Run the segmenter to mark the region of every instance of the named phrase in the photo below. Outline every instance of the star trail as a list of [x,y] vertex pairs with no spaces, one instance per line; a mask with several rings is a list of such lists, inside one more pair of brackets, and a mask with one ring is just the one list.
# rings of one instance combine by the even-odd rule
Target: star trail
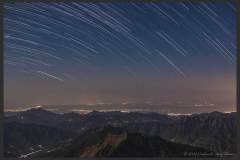
[[235,105],[236,25],[236,8],[234,2],[200,2],[192,3],[188,2],[164,3],[93,3],[75,2],[43,3],[39,2],[29,3],[4,3],[4,46],[5,84],[5,106],[7,107],[43,104],[68,104],[91,103],[102,101],[112,102],[133,101],[140,102],[149,100],[158,102],[164,100],[185,100],[193,102],[206,100],[216,103]]

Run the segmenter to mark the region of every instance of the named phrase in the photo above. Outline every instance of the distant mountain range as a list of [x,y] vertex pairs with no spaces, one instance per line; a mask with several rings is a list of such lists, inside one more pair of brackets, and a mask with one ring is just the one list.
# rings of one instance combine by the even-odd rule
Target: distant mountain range
[[236,121],[236,113],[225,113],[217,112],[197,114],[186,116],[171,116],[154,113],[146,113],[132,112],[128,113],[118,112],[100,112],[94,111],[88,114],[82,115],[75,113],[58,114],[38,108],[5,116],[4,127],[4,154],[8,157],[88,157],[179,157],[196,156],[194,153],[204,153],[196,155],[209,157],[214,156],[218,153],[236,153],[236,134],[237,130]]

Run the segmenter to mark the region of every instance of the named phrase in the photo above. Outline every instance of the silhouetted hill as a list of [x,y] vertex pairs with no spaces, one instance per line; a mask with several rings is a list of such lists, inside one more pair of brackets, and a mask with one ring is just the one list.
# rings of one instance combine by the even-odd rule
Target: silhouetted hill
[[68,141],[72,139],[77,135],[71,132],[68,132],[54,128],[49,127],[35,124],[26,124],[14,122],[9,122],[11,123],[5,123],[4,126],[4,146],[5,150],[4,151],[4,155],[8,157],[19,157],[20,155],[30,153],[37,150],[41,150],[42,148],[46,148],[56,146],[66,141]]
[[[204,148],[219,153],[227,152],[232,153],[236,153],[236,139],[237,135],[236,113],[224,113],[218,112],[195,114],[188,116],[171,116],[154,113],[146,113],[132,112],[128,113],[118,112],[92,112],[88,114],[82,115],[75,113],[56,114],[39,108],[23,112],[17,114],[9,117],[5,117],[5,123],[15,122],[23,124],[39,125],[56,129],[65,132],[73,132],[76,134],[83,134],[91,129],[97,129],[102,130],[106,126],[110,126],[124,128],[128,134],[137,133],[147,137],[160,137],[168,141]],[[7,134],[12,131],[6,130],[5,133]],[[28,133],[32,135],[36,133]]]
[[84,134],[75,139],[70,143],[66,145],[63,145],[57,149],[55,149],[50,152],[40,152],[32,157],[89,157],[87,158],[94,157],[183,157],[190,156],[186,153],[192,153],[196,152],[204,154],[208,154],[207,158],[215,155],[211,152],[203,148],[169,142],[159,137],[155,137],[143,136],[139,134],[135,133],[127,133],[124,129],[118,128],[109,127],[105,127],[101,130],[97,129],[93,129],[88,131]]
[[34,108],[29,110],[21,112],[18,113],[13,116],[7,118],[7,121],[10,122],[14,122],[25,123],[29,123],[43,125],[51,126],[55,126],[59,124],[61,120],[61,115],[57,114],[54,113],[40,108]]

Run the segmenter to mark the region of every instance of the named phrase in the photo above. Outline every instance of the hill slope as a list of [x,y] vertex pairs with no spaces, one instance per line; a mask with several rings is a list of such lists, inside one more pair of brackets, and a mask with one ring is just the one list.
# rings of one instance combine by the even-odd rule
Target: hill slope
[[[187,145],[169,142],[159,137],[143,136],[137,133],[129,133],[120,128],[106,127],[101,130],[98,129],[89,131],[75,139],[71,143],[65,144],[58,148],[50,152],[41,152],[33,156],[36,157],[89,157],[87,158],[94,157],[180,157],[195,156],[187,154],[196,153],[208,154],[207,158],[215,155],[213,154],[214,153],[200,147],[195,147]],[[205,155],[201,155],[204,157]]]

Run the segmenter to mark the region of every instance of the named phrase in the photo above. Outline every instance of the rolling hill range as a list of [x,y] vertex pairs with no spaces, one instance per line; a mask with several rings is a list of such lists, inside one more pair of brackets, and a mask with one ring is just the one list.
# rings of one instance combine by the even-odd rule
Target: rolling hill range
[[212,156],[217,156],[212,152],[208,150],[199,147],[195,147],[183,144],[180,144],[169,142],[159,137],[155,136],[144,136],[140,134],[136,133],[127,133],[123,128],[116,128],[107,126],[102,129],[93,129],[86,132],[78,137],[73,141],[71,143],[65,144],[55,149],[50,152],[43,151],[36,154],[35,157],[93,157],[154,157],[187,157],[186,153],[192,153],[196,152],[208,154]]
[[[128,113],[118,112],[100,112],[94,111],[88,114],[82,115],[75,113],[58,114],[39,108],[37,109],[32,109],[9,116],[6,116],[4,122],[5,128],[5,133],[4,144],[6,148],[4,152],[6,156],[10,156],[17,157],[22,155],[35,156],[69,156],[92,157],[110,157],[115,156],[119,157],[124,156],[137,156],[141,153],[145,153],[140,157],[157,156],[183,156],[185,151],[179,148],[204,151],[213,153],[236,153],[236,113],[229,113],[227,114],[219,112],[196,114],[188,116],[171,116],[154,113],[146,113],[132,112]],[[108,136],[98,139],[91,145],[79,150],[82,146],[82,139],[91,140],[90,132],[94,131],[94,133],[98,135],[109,130],[110,139]],[[138,152],[148,145],[152,146],[151,150],[144,152]],[[121,128],[121,134],[113,134],[113,128]],[[108,148],[110,142],[112,147],[117,145],[116,149]],[[142,146],[134,143],[142,140]],[[129,146],[131,146],[131,154],[127,152]],[[55,148],[61,146],[64,152]],[[160,145],[166,145],[171,147],[167,148]],[[160,147],[162,152],[155,150]],[[180,145],[185,145],[185,147],[177,147]],[[107,126],[111,126],[110,129],[106,129]],[[73,151],[77,148],[78,152]],[[76,144],[72,142],[79,142]]]

